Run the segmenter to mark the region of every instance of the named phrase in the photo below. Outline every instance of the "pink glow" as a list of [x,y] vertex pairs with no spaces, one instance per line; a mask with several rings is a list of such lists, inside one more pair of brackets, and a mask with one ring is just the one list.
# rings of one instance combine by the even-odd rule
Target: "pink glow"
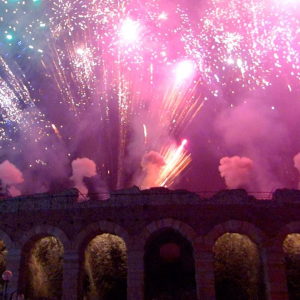
[[123,23],[120,31],[120,35],[123,40],[127,42],[131,42],[135,41],[138,37],[138,22],[136,22],[132,20],[129,18],[127,18]]
[[167,18],[167,14],[164,12],[162,12],[158,17],[159,20],[166,20]]
[[178,81],[184,80],[190,78],[191,76],[194,72],[194,66],[193,62],[189,60],[184,60],[186,61],[182,61],[177,65],[176,72],[176,77]]

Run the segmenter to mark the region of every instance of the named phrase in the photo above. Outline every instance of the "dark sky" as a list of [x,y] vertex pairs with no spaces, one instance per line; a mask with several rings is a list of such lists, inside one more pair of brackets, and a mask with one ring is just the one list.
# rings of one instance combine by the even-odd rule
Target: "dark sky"
[[[183,139],[188,139],[186,149],[193,160],[176,178],[171,188],[180,188],[198,192],[242,187],[253,192],[270,192],[277,188],[298,188],[299,172],[294,166],[294,156],[300,152],[300,141],[298,131],[300,119],[299,58],[300,40],[297,23],[299,4],[279,3],[269,6],[263,1],[252,1],[253,10],[248,10],[247,1],[236,0],[200,3],[192,0],[151,2],[129,1],[122,12],[115,1],[100,1],[95,7],[80,1],[64,1],[65,6],[53,1],[53,8],[43,0],[34,4],[30,1],[9,3],[0,2],[0,54],[2,58],[0,72],[0,130],[0,164],[8,159],[22,174],[24,181],[14,183],[23,194],[62,190],[72,186],[72,161],[78,158],[87,158],[95,163],[97,176],[79,175],[79,179],[94,193],[127,187],[136,184],[141,185],[146,175],[141,166],[142,157],[151,151],[159,152],[173,143],[179,145]],[[188,79],[176,86],[173,82],[177,64],[188,60],[194,64],[193,72]],[[129,19],[134,25],[126,31],[137,33],[129,42],[122,32],[122,26]],[[197,114],[185,112],[197,100],[196,107],[203,103]],[[143,129],[145,123],[149,137],[146,144]],[[229,158],[222,160],[222,175],[219,170],[220,160],[225,157]],[[184,112],[185,118],[180,124],[180,112]],[[0,177],[7,171],[0,168]],[[65,10],[71,2],[71,10]],[[179,99],[178,108],[174,99]]]

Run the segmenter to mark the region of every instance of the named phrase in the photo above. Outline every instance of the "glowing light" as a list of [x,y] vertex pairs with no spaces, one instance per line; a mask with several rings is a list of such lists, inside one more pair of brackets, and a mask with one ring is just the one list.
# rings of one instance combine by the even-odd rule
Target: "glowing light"
[[59,132],[56,126],[54,125],[56,124],[51,124],[52,127],[54,131],[60,140],[61,138],[62,140],[62,137]]
[[234,60],[231,58],[230,58],[227,60],[228,64],[234,64]]
[[237,60],[237,65],[240,69],[243,65],[243,63],[241,59],[239,57]]
[[193,62],[189,61],[190,60],[187,60],[179,62],[176,68],[176,77],[178,81],[181,81],[190,78],[194,72],[195,68]]
[[175,178],[189,165],[191,161],[191,157],[184,148],[187,143],[187,139],[184,139],[179,147],[176,146],[176,144],[173,144],[168,148],[162,150],[162,155],[166,163],[162,170],[158,181],[158,185],[168,187],[173,183]]
[[135,41],[138,37],[138,26],[139,26],[138,22],[136,22],[132,20],[129,18],[127,18],[123,23],[121,27],[120,34],[121,38],[125,41],[127,42],[131,42]]
[[146,145],[147,141],[147,128],[145,124],[143,124],[143,127],[144,131],[143,129],[144,133],[144,142]]
[[187,139],[184,139],[181,144],[182,149],[187,143]]
[[167,14],[164,12],[163,12],[158,16],[158,20],[167,20]]
[[76,51],[77,54],[82,55],[84,54],[84,50],[82,48],[78,48]]

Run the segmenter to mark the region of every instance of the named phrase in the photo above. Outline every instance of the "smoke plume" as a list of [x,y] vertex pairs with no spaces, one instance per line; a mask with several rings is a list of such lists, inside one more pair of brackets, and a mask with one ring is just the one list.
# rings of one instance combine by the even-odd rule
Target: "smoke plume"
[[8,190],[8,191],[12,197],[18,196],[22,194],[21,193],[20,190],[15,186],[24,182],[24,180],[21,171],[15,166],[7,160],[4,161],[4,162],[0,164],[0,178],[2,182],[2,187]]
[[[294,167],[299,171],[300,174],[300,153],[299,153],[295,155],[293,159],[294,163]],[[298,184],[298,189],[300,189],[300,180]]]
[[279,112],[271,109],[255,102],[250,100],[247,102],[233,107],[222,112],[216,121],[217,129],[219,132],[223,150],[230,154],[237,154],[241,157],[250,157],[256,163],[253,167],[253,179],[250,187],[252,191],[261,192],[269,192],[275,189],[283,187],[286,175],[282,171],[283,167],[290,159],[286,162],[288,148],[290,144],[289,133],[279,117]]
[[229,189],[246,188],[250,183],[250,174],[253,167],[253,162],[250,158],[244,157],[235,156],[233,157],[223,157],[220,161],[219,171],[222,178],[223,176],[226,184]]
[[154,151],[150,151],[150,152],[145,154],[142,159],[141,164],[144,174],[144,176],[143,181],[141,185],[141,189],[148,189],[148,188],[157,186],[157,182],[159,178],[160,174],[162,168],[165,164],[164,158],[158,153]]
[[91,160],[87,158],[79,158],[72,161],[72,166],[73,174],[70,179],[74,181],[74,187],[78,189],[80,193],[79,199],[77,200],[82,201],[86,200],[85,196],[88,194],[88,189],[85,184],[84,181],[84,177],[88,177],[88,178],[92,177],[96,175],[96,164]]

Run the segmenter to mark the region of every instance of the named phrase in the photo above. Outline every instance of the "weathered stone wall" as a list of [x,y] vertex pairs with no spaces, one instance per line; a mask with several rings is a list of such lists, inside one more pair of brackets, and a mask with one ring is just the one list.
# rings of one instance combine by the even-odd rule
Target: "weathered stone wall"
[[144,300],[144,257],[146,245],[151,236],[164,228],[174,229],[189,241],[193,247],[196,272],[196,280],[199,300],[215,300],[213,266],[213,246],[216,240],[226,232],[233,232],[247,235],[258,247],[264,260],[269,300],[288,300],[284,263],[283,242],[288,233],[300,233],[300,192],[295,190],[279,190],[274,193],[272,199],[258,200],[243,190],[222,191],[210,198],[204,199],[193,193],[181,190],[173,191],[162,188],[158,188],[142,191],[135,187],[131,189],[118,191],[111,194],[110,199],[105,201],[95,201],[77,202],[77,190],[69,190],[59,194],[44,194],[6,199],[0,202],[0,237],[8,248],[7,268],[12,270],[14,274],[11,289],[16,289],[22,282],[22,275],[19,271],[22,251],[38,238],[51,235],[59,239],[64,247],[65,258],[63,288],[63,300],[81,299],[80,281],[80,259],[82,259],[83,251],[90,240],[99,234],[107,232],[120,236],[126,242],[128,262],[128,299]]

